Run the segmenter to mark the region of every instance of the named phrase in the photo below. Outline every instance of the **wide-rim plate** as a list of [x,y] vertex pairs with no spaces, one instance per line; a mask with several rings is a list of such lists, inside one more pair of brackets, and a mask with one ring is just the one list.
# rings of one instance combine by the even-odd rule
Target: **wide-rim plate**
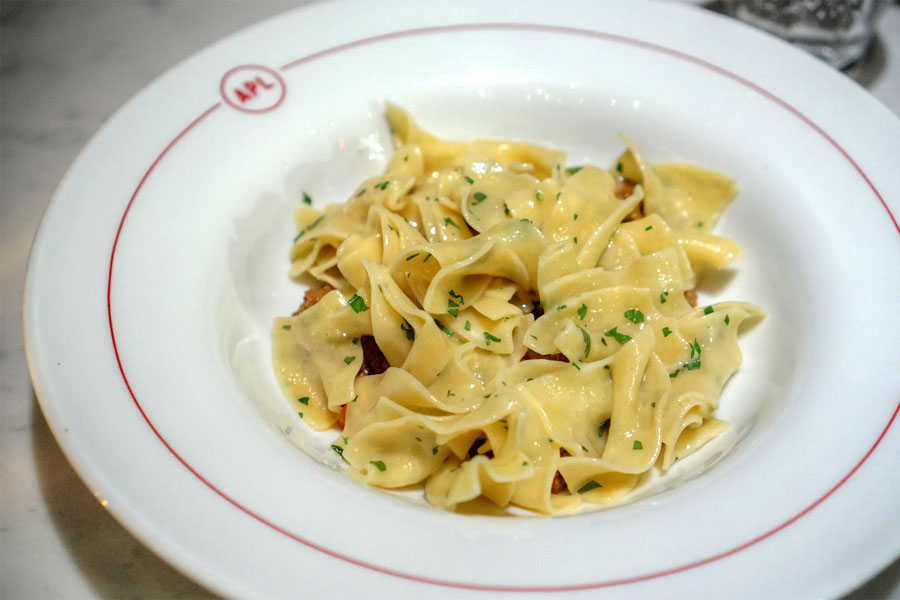
[[[900,442],[894,422],[900,403],[895,351],[886,333],[900,330],[892,302],[900,293],[897,206],[900,185],[889,163],[900,154],[899,121],[857,86],[804,55],[716,15],[672,4],[572,2],[563,12],[538,3],[458,3],[435,12],[397,1],[360,20],[363,2],[317,4],[277,17],[228,38],[181,64],[134,98],[98,133],[67,174],[48,209],[32,250],[25,299],[26,344],[35,387],[48,422],[79,474],[116,517],[166,560],[206,585],[227,595],[279,595],[357,590],[376,596],[511,592],[693,595],[702,589],[732,596],[841,594],[900,554],[900,532],[893,507]],[[735,449],[699,465],[674,489],[610,511],[561,519],[504,519],[446,514],[361,487],[341,477],[280,407],[265,369],[267,319],[286,312],[298,289],[279,278],[291,233],[290,210],[302,188],[321,202],[339,200],[383,161],[388,138],[378,110],[385,99],[399,102],[444,136],[520,137],[566,147],[574,160],[610,160],[621,129],[660,159],[689,159],[735,174],[745,189],[721,228],[744,245],[749,259],[723,293],[759,303],[771,311],[766,323],[747,334],[745,366],[727,389],[722,409],[735,425]]]

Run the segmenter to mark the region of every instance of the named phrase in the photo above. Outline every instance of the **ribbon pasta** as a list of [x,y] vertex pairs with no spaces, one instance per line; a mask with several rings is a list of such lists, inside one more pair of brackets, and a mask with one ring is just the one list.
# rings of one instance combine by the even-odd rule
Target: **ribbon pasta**
[[[733,301],[695,309],[686,299],[704,268],[723,268],[742,254],[739,245],[709,232],[738,189],[735,183],[721,174],[685,164],[649,164],[631,144],[613,168],[565,168],[565,154],[534,145],[483,140],[465,144],[442,141],[420,129],[403,110],[389,105],[386,111],[399,145],[383,174],[365,181],[347,202],[316,210],[306,206],[296,211],[297,236],[291,252],[293,278],[309,275],[334,288],[305,311],[275,320],[273,328],[274,367],[281,386],[303,420],[315,430],[342,427],[332,448],[344,458],[353,476],[370,485],[391,488],[423,483],[428,502],[451,511],[481,496],[502,507],[514,505],[549,515],[570,512],[585,503],[603,505],[621,502],[653,467],[664,470],[728,428],[714,416],[723,386],[741,363],[736,334],[743,319],[763,316],[758,307]],[[380,353],[386,368],[360,376],[370,352]]]

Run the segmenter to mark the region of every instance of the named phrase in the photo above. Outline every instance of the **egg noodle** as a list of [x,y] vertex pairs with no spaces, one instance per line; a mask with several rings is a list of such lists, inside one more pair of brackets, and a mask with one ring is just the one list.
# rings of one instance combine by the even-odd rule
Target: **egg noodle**
[[315,209],[306,204],[295,212],[298,233],[291,251],[291,277],[311,276],[326,286],[311,306],[273,322],[274,364],[279,383],[302,420],[315,431],[341,427],[332,446],[353,476],[370,485],[393,488],[422,483],[430,504],[450,511],[478,498],[548,514],[571,512],[583,503],[606,505],[620,502],[655,469],[663,471],[727,429],[726,423],[713,417],[722,388],[742,361],[736,338],[742,320],[763,315],[754,305],[735,302],[690,306],[699,272],[728,265],[742,253],[736,243],[709,233],[737,190],[736,183],[721,174],[685,164],[648,164],[631,144],[611,168],[565,167],[565,153],[530,144],[483,140],[463,144],[440,140],[420,129],[402,109],[389,105],[386,112],[398,145],[384,173],[362,183],[346,202]]

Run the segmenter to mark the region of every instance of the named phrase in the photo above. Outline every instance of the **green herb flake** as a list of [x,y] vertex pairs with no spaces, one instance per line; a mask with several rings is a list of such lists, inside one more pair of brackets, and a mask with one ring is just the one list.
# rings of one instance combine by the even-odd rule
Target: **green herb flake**
[[364,312],[370,309],[366,304],[364,299],[357,294],[355,294],[349,299],[348,303],[353,310],[357,313]]
[[282,329],[285,330],[290,330],[292,327],[293,326],[289,324],[287,325],[282,325]]
[[483,333],[486,345],[489,346],[491,342],[501,342],[501,338],[497,337],[493,335],[488,332]]
[[418,252],[411,255],[406,258],[406,261],[409,261],[418,256],[419,256],[419,254]]
[[358,344],[359,340],[359,338],[358,337],[354,337],[351,341],[352,344],[354,345]]
[[298,410],[298,414],[301,419],[302,419],[304,415],[303,412],[299,412]]
[[705,307],[703,312],[705,316],[706,315],[710,314],[715,311],[714,310],[712,306],[709,306]]
[[359,190],[359,191],[356,195],[357,198],[364,194],[366,190],[364,189],[366,188],[363,188]]
[[700,228],[702,228],[704,226],[704,222],[702,221],[701,221],[697,223],[697,227]]
[[452,299],[448,299],[448,313],[454,317],[458,317],[458,313],[460,305]]
[[542,191],[540,190],[536,190],[535,194],[537,202],[543,202],[544,200],[544,195]]
[[582,334],[583,339],[585,343],[585,352],[584,357],[587,358],[590,352],[591,346],[591,338],[587,331],[584,329],[579,328]]
[[344,448],[336,444],[332,444],[330,448],[340,456],[342,457]]
[[359,394],[355,395],[353,399],[352,398],[351,402],[356,402],[358,399],[358,395]]
[[598,488],[602,487],[602,485],[593,480],[591,480],[578,489],[577,494],[583,494],[592,490]]
[[481,192],[477,192],[473,194],[473,196],[475,200],[474,204],[478,204],[484,201],[487,197],[487,195]]
[[729,315],[726,314],[724,321],[724,322],[726,326],[729,325],[730,322]]
[[356,356],[345,356],[343,360],[347,365],[351,364],[356,358]]
[[429,260],[432,256],[429,252],[423,260],[423,264]]
[[567,305],[560,305],[556,307],[557,312],[567,308]]
[[662,332],[664,336],[664,337],[668,337],[672,332],[668,327],[663,327]]
[[386,471],[386,467],[383,461],[379,460],[377,461],[369,461],[370,463],[371,464],[375,466],[380,472],[384,472]]
[[633,444],[633,450],[639,450],[643,449],[642,443],[640,442],[641,441],[635,440]]
[[503,203],[504,213],[507,217],[508,216],[511,214],[508,206],[505,202]]
[[465,176],[465,180],[470,184],[474,184],[474,180],[469,176]]
[[470,331],[471,329],[471,324],[469,320],[466,320],[464,327],[464,328],[466,331]]
[[674,377],[675,379],[680,371],[680,369],[676,369],[675,371],[669,374],[669,377],[674,379]]
[[573,215],[573,221],[577,220],[578,218],[578,214],[576,213],[574,214]]
[[298,233],[294,238],[294,242],[298,241],[301,237],[314,228],[324,219],[324,215],[322,215],[305,228]]
[[310,196],[305,192],[304,191],[302,200],[305,204],[310,205],[312,204],[312,200]]
[[407,340],[411,341],[415,339],[415,332],[413,328],[405,323],[401,323],[400,328],[405,333]]
[[434,322],[439,328],[443,332],[450,337],[453,337],[453,332],[449,329],[447,328],[435,318]]
[[308,405],[309,401],[309,397],[300,397],[299,399],[298,397],[298,402],[304,405]]
[[645,229],[643,230],[648,231],[653,229],[652,225],[645,227]]
[[602,437],[608,429],[610,425],[610,419],[606,419],[599,424],[598,429],[598,437]]
[[615,338],[618,343],[623,344],[631,340],[631,336],[617,332],[617,326],[608,331],[603,335]]
[[456,228],[459,229],[459,227],[452,218],[448,217],[447,216],[444,220],[445,227],[446,226],[451,226]]
[[587,313],[587,308],[586,304],[582,304],[580,308],[576,311],[579,317],[582,321],[585,317]]
[[571,167],[566,169],[567,174],[575,174],[579,172],[579,171],[583,169],[583,166],[574,166],[576,167]]
[[656,407],[656,402],[651,402],[651,407],[654,408]]
[[623,167],[622,162],[618,162],[616,166],[616,171],[620,173],[624,172],[623,171]]
[[574,244],[578,244],[578,239],[576,235],[575,237],[573,237]]
[[605,338],[601,337],[600,341],[604,346],[608,346],[607,342],[606,342]]
[[636,324],[643,322],[646,316],[638,309],[630,309],[626,310],[624,314],[625,318],[631,321]]
[[438,450],[438,448],[437,447],[433,447],[432,450],[432,454],[435,455],[437,454]]
[[387,187],[389,183],[387,180],[375,185],[376,188],[380,188],[383,192]]
[[574,368],[579,371],[581,370],[581,368],[576,362],[572,362],[574,363],[571,363]]

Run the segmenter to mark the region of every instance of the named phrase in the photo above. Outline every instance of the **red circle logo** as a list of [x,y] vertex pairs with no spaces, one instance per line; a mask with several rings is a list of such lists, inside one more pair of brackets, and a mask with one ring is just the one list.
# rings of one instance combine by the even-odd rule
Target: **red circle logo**
[[286,92],[286,87],[284,81],[278,73],[272,69],[259,65],[242,65],[230,69],[222,78],[220,82],[220,93],[225,102],[230,106],[241,111],[251,113],[264,113],[275,109],[283,102]]

